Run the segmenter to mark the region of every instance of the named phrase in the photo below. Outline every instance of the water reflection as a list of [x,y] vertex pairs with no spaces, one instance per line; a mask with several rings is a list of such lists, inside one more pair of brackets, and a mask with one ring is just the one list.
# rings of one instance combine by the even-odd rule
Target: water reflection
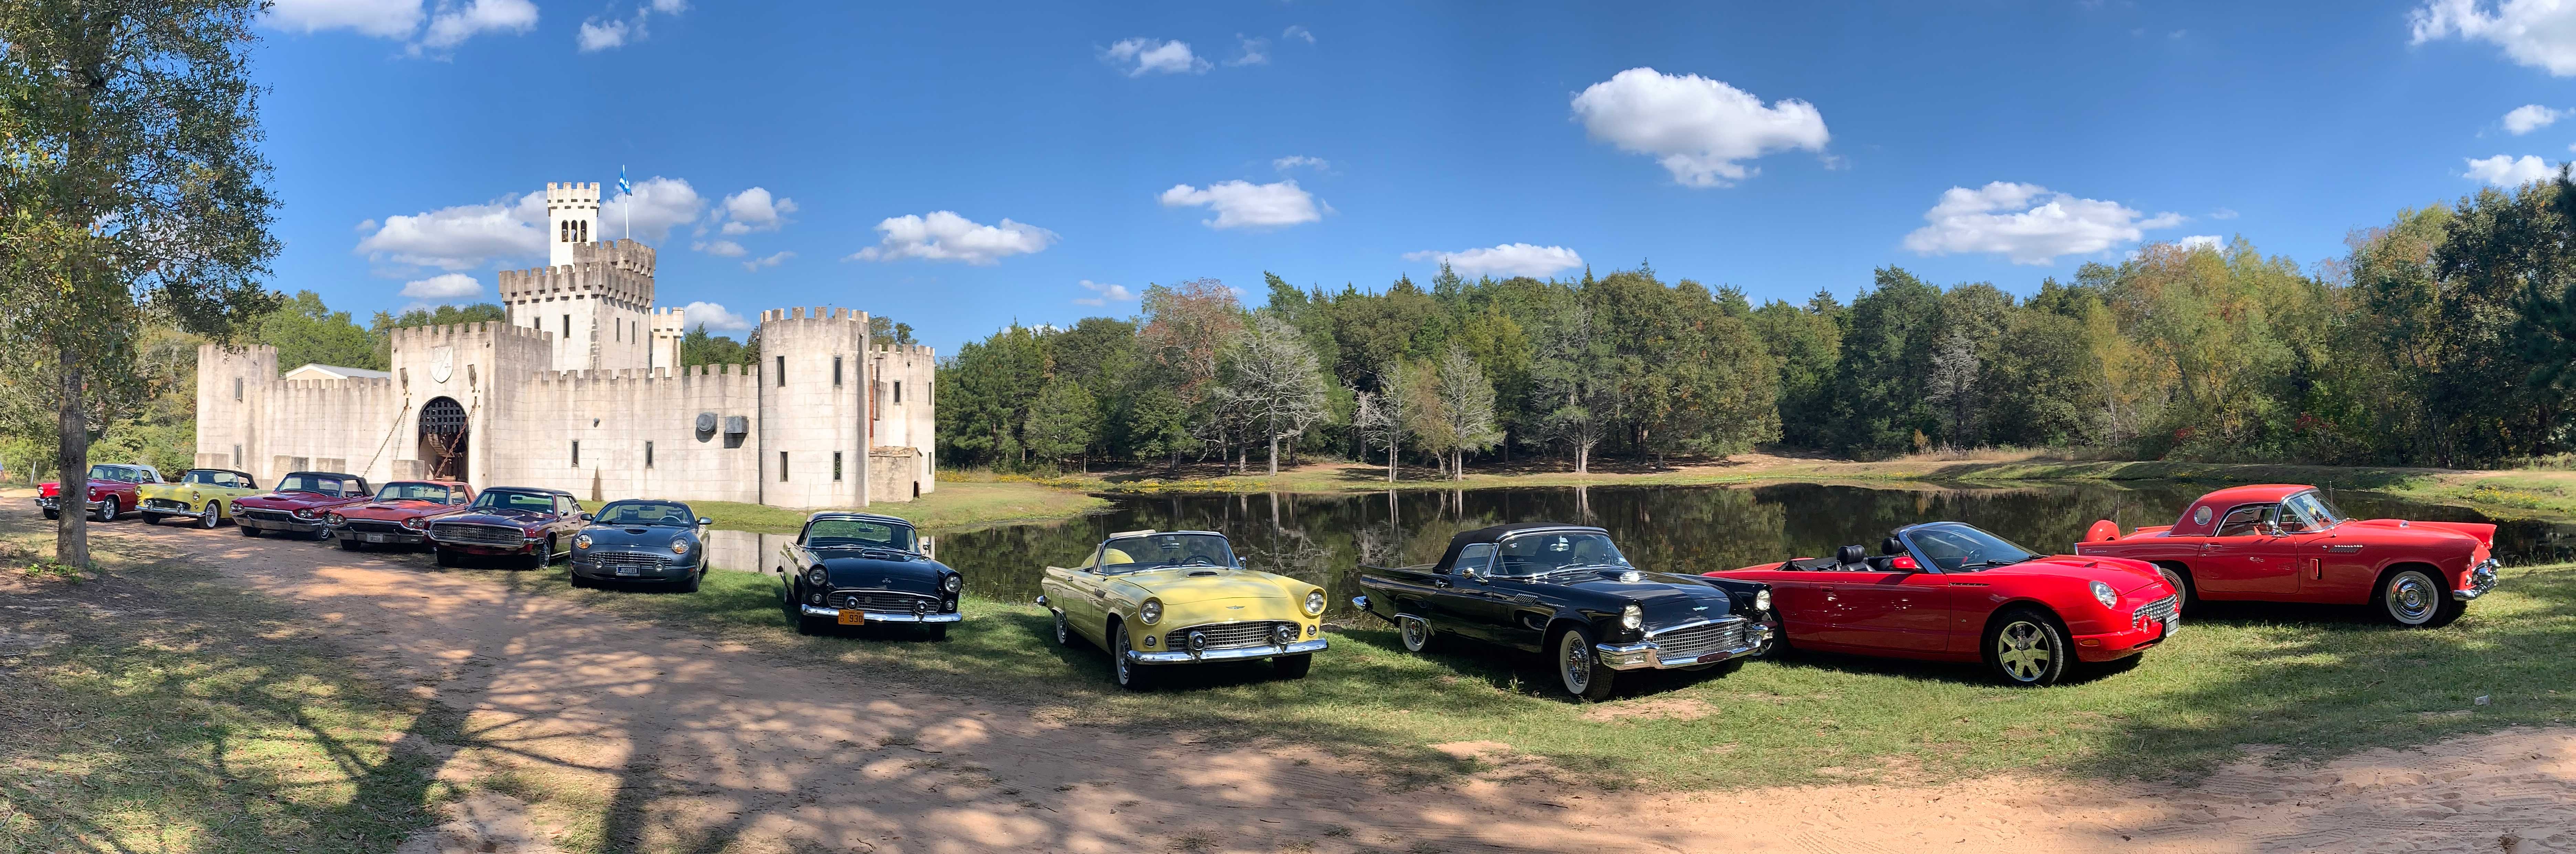
[[[2169,523],[2206,485],[2075,483],[1992,488],[1870,487],[1787,484],[1752,487],[1651,487],[1530,488],[1343,494],[1191,495],[1117,498],[1110,512],[1059,523],[1020,525],[946,535],[942,560],[964,572],[970,593],[1008,601],[1034,600],[1043,565],[1078,562],[1108,532],[1146,528],[1214,530],[1228,535],[1251,566],[1315,582],[1331,591],[1336,614],[1348,618],[1349,570],[1359,565],[1434,561],[1453,533],[1486,525],[1522,521],[1584,522],[1611,530],[1625,554],[1645,568],[1692,573],[1830,552],[1839,545],[1873,543],[1895,526],[1946,519],[1973,523],[2041,552],[2065,552],[2096,519],[2111,518],[2126,526]],[[2576,526],[2510,521],[2499,528],[2496,554],[2509,564],[2576,560]],[[2414,504],[2375,494],[2338,492],[2333,499],[2356,518],[2393,517],[2446,521],[2490,521],[2472,510]],[[714,531],[708,545],[717,566],[758,570],[790,537]]]

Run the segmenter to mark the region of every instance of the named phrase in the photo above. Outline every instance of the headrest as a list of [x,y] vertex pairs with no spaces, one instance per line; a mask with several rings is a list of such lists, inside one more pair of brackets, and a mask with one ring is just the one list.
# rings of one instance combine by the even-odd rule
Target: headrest
[[1863,563],[1866,557],[1864,547],[1859,545],[1847,545],[1839,547],[1836,556],[1838,563],[1849,565]]
[[1899,538],[1891,536],[1884,539],[1881,545],[1881,555],[1902,555],[1907,554],[1907,550]]

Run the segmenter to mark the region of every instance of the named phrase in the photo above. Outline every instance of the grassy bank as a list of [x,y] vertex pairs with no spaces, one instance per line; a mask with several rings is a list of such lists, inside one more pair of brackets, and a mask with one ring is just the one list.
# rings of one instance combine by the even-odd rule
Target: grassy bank
[[[1008,522],[1065,518],[1106,509],[1108,501],[1075,489],[1028,481],[997,481],[955,482],[942,480],[934,491],[910,502],[875,502],[864,511],[908,519],[926,531],[943,531]],[[813,510],[773,507],[738,502],[694,501],[689,505],[701,515],[714,519],[718,528],[774,533],[795,533]]]
[[2382,492],[2417,501],[2463,506],[2507,518],[2576,519],[2576,470],[2467,471],[2425,468],[2062,459],[2027,452],[1959,458],[1920,457],[1864,462],[1743,455],[1721,461],[1656,467],[1614,462],[1586,475],[1531,466],[1472,472],[1454,481],[1429,470],[1404,469],[1401,480],[1389,483],[1383,467],[1348,463],[1320,463],[1284,470],[1277,476],[1195,473],[1164,477],[1152,472],[1034,478],[968,473],[957,476],[1039,484],[1061,490],[1103,494],[1185,492],[1370,492],[1390,489],[1435,490],[1587,485],[1747,485],[1778,482],[1869,483],[2007,483],[2023,481],[2175,481],[2223,484],[2283,482]]
[[1197,730],[1211,737],[1305,742],[1373,760],[1400,783],[1433,783],[1480,766],[1434,745],[1489,741],[1504,745],[1510,771],[1558,775],[1587,784],[1689,789],[1870,779],[1936,779],[2010,770],[2040,770],[2095,777],[2184,776],[2238,757],[2246,744],[2280,745],[2283,758],[2324,757],[2515,725],[2564,723],[2575,715],[2576,613],[2576,565],[2508,569],[2502,588],[2445,631],[2397,631],[2368,621],[2358,610],[2265,606],[2199,614],[2180,637],[2126,668],[2058,689],[2026,690],[1995,686],[1975,667],[1818,656],[1754,662],[1734,674],[1668,674],[1633,679],[1614,703],[1581,706],[1562,700],[1538,658],[1458,646],[1426,658],[1403,653],[1391,631],[1375,626],[1346,626],[1304,681],[1276,681],[1257,664],[1174,671],[1176,683],[1144,696],[1114,689],[1101,651],[1055,647],[1046,613],[1031,605],[967,599],[968,620],[937,644],[899,628],[824,639],[792,634],[768,576],[720,572],[696,595],[570,589],[557,573],[491,574],[490,582],[751,644],[946,692],[972,692],[1107,726]]
[[452,794],[432,778],[438,763],[416,748],[459,740],[458,720],[426,701],[381,689],[354,676],[339,654],[311,635],[299,616],[279,605],[211,583],[201,568],[103,553],[105,571],[77,577],[27,571],[34,534],[15,530],[0,558],[0,678],[0,816],[0,852],[130,851],[205,852],[244,851],[385,852],[431,822],[432,806]]

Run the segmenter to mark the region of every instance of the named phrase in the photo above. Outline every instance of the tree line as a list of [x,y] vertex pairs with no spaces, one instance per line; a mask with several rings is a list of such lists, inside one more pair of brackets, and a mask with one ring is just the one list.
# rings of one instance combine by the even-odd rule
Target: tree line
[[1675,455],[1714,457],[1765,445],[1867,458],[1986,446],[2094,450],[2138,458],[2496,467],[2576,449],[2576,184],[2562,177],[2400,213],[2386,224],[2351,232],[2345,255],[2308,268],[2239,239],[2224,245],[2150,244],[2120,263],[2089,263],[2021,298],[1987,281],[1938,286],[1896,266],[1878,269],[1847,304],[1827,288],[1804,301],[1752,303],[1739,288],[1664,280],[1650,265],[1571,280],[1463,279],[1445,266],[1427,288],[1401,277],[1381,291],[1300,289],[1269,273],[1260,304],[1211,278],[1147,288],[1138,317],[1087,317],[1068,327],[1012,325],[943,359],[938,397],[942,456],[951,464],[1016,470],[1220,462],[1239,472],[1311,452],[1396,467],[1407,457],[1456,478],[1469,466],[1543,455],[1581,473],[1601,454],[1660,464]]

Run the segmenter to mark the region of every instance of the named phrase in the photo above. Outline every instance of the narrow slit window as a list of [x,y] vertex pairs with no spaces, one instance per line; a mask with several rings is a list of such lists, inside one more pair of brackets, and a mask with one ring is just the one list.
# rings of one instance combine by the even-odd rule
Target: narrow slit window
[[243,466],[243,451],[241,445],[236,444],[232,446],[232,463],[237,469]]
[[775,361],[777,376],[777,385],[782,387],[786,384],[786,380],[784,368],[784,356],[777,356]]
[[578,440],[573,440],[571,443],[570,462],[572,467],[578,468],[580,465],[580,448]]
[[240,377],[236,377],[233,387],[233,396],[236,401],[242,401],[244,393],[244,379]]
[[901,381],[895,381],[892,386],[893,388],[893,403],[899,405],[903,403],[903,387]]
[[648,440],[644,444],[644,467],[649,469],[654,467],[654,443]]
[[562,329],[561,336],[568,341],[570,336],[571,329],[569,313],[561,315],[561,323]]
[[835,356],[833,362],[832,384],[835,388],[843,385],[843,357]]
[[778,454],[778,478],[779,482],[788,482],[788,452],[780,451]]
[[832,459],[832,480],[836,482],[843,480],[843,454],[840,452],[834,452]]

